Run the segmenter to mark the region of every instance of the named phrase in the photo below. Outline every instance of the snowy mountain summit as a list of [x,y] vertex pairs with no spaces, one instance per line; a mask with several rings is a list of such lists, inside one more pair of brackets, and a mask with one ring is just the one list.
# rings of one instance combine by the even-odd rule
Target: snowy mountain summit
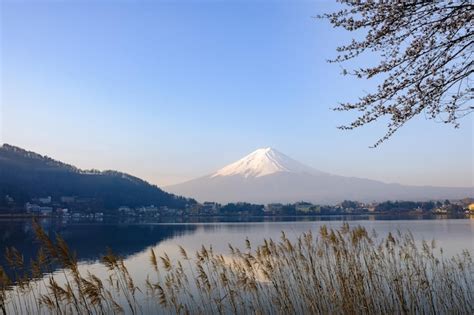
[[242,176],[246,178],[253,177],[259,177],[281,172],[294,173],[303,173],[316,174],[321,172],[302,164],[295,160],[272,148],[271,147],[258,149],[237,161],[224,167],[211,175],[211,178],[222,176]]

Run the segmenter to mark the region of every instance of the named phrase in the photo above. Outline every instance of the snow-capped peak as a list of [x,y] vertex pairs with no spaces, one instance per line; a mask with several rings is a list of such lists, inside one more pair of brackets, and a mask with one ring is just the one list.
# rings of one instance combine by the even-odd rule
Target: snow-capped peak
[[304,165],[272,148],[268,147],[264,148],[258,149],[238,161],[228,165],[211,175],[211,177],[224,176],[231,176],[238,175],[246,177],[260,177],[280,172],[301,173],[309,173],[313,174],[321,172]]

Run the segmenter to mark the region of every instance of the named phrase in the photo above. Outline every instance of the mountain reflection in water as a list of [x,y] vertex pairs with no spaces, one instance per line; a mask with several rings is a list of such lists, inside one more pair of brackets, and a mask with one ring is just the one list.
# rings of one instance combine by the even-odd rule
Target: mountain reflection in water
[[[54,219],[44,219],[37,221],[51,239],[55,239],[58,234],[65,240],[69,247],[76,255],[79,262],[99,260],[105,253],[109,247],[114,253],[124,258],[142,251],[146,248],[157,244],[167,239],[193,232],[197,228],[192,225],[165,225],[122,223],[117,221],[108,223],[88,222],[71,222]],[[0,220],[0,266],[6,267],[7,263],[4,255],[6,248],[15,247],[23,256],[24,262],[28,265],[31,259],[35,257],[39,249],[39,245],[36,239],[32,220]]]

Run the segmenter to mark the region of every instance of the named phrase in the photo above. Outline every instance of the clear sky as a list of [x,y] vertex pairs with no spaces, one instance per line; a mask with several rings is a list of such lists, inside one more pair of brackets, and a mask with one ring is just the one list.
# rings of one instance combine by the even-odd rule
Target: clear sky
[[[375,88],[376,83],[341,76],[340,66],[325,62],[336,55],[335,47],[350,40],[354,34],[332,29],[329,23],[312,18],[317,14],[337,8],[329,1],[119,1],[22,1],[0,0],[1,54],[1,78],[0,141],[26,148],[84,168],[115,169],[127,172],[159,185],[171,184],[210,173],[260,147],[272,147],[306,164],[327,172],[416,185],[474,186],[473,117],[462,119],[460,129],[420,118],[410,123],[390,140],[376,149],[367,148],[386,132],[384,122],[353,131],[339,131],[336,126],[349,122],[355,115],[331,111],[337,103],[352,100]],[[356,66],[371,64],[377,60],[372,55],[357,60]]]

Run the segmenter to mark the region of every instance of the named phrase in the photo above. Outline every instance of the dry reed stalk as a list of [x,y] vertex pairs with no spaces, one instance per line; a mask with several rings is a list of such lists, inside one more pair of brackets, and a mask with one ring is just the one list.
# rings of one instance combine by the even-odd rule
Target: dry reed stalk
[[[383,239],[361,227],[352,228],[345,224],[335,230],[323,226],[315,237],[310,231],[292,241],[283,233],[279,242],[265,240],[255,249],[247,238],[244,252],[229,245],[230,256],[214,253],[212,247],[202,247],[192,259],[183,247],[178,248],[182,259],[172,259],[165,253],[158,257],[152,249],[150,253],[150,269],[157,277],[147,277],[143,289],[136,285],[123,260],[109,250],[101,261],[110,274],[106,282],[89,273],[85,276],[80,273],[75,255],[70,250],[65,241],[58,236],[53,242],[37,224],[34,229],[42,246],[36,259],[31,261],[31,272],[27,273],[21,252],[9,248],[4,256],[14,273],[13,282],[0,267],[0,312],[4,314],[43,313],[70,314],[144,313],[142,301],[146,299],[151,303],[147,312],[153,313],[202,314],[252,313],[259,314],[287,313],[340,314],[443,314],[447,313],[474,314],[474,268],[470,252],[464,251],[453,258],[435,254],[436,242],[422,242],[419,247],[410,233],[389,234]],[[51,274],[55,264],[62,267],[65,283],[62,287]],[[185,268],[180,260],[187,262]]]

